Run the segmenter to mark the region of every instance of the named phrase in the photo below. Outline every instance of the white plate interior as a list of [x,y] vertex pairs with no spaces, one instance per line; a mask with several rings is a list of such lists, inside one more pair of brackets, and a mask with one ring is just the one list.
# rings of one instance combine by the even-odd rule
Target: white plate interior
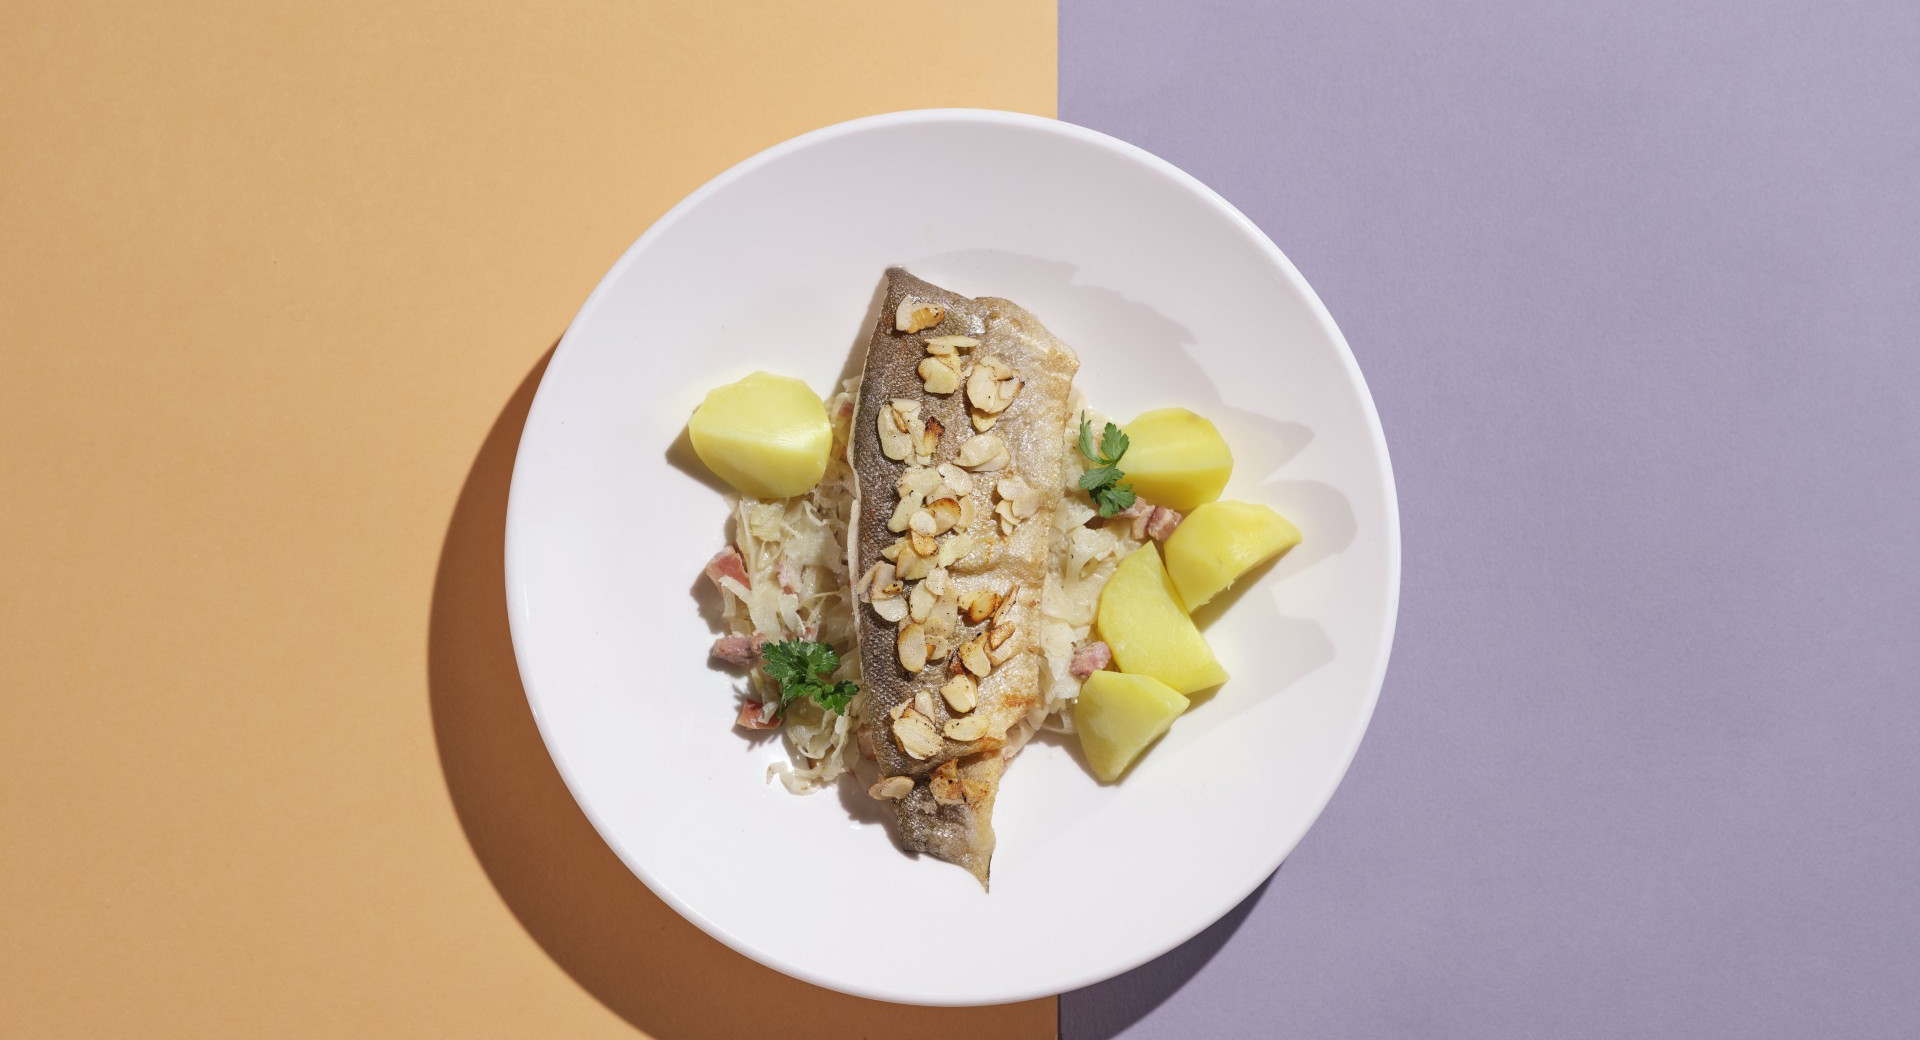
[[[1134,147],[1065,123],[1003,113],[936,111],[883,116],[833,127],[778,146],[717,178],[658,223],[615,266],[573,323],[545,375],[523,435],[512,485],[506,548],[510,616],[521,673],[545,740],[572,791],[607,842],[655,892],[706,931],[751,957],[817,984],[885,1000],[949,1004],[1001,1002],[1063,991],[1115,975],[1172,948],[1224,914],[1282,862],[1326,803],[1364,733],[1384,672],[1398,593],[1398,519],[1384,440],[1358,369],[1332,320],[1291,265],[1244,217],[1187,175]],[[1208,624],[1205,633],[1234,679],[1190,710],[1119,786],[1096,784],[1064,744],[1035,743],[1010,767],[995,815],[999,840],[990,895],[956,866],[901,855],[864,792],[792,797],[764,774],[784,754],[777,740],[750,741],[731,725],[738,679],[709,667],[700,565],[722,544],[725,509],[718,493],[668,457],[688,415],[707,389],[759,368],[799,376],[825,394],[864,344],[874,291],[891,263],[964,294],[1006,296],[1026,306],[1079,352],[1089,401],[1123,420],[1149,407],[1182,404],[1213,418],[1234,448],[1237,466],[1225,497],[1269,502],[1301,526],[1306,540]]]

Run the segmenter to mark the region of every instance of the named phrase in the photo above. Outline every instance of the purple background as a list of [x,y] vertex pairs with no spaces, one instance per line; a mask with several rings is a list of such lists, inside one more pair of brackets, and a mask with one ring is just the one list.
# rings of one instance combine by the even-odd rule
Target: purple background
[[1920,3],[1209,4],[1061,0],[1061,115],[1162,154],[1219,190],[1265,228],[1310,279],[1346,332],[1372,385],[1394,454],[1405,529],[1404,600],[1390,674],[1371,733],[1329,810],[1274,880],[1219,926],[1153,965],[1062,999],[1063,1037],[1920,1036],[1920,501]]

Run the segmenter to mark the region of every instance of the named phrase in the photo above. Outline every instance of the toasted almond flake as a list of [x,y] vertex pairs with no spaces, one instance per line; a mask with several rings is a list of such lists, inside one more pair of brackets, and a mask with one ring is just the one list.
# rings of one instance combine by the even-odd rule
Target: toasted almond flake
[[917,673],[925,666],[927,658],[925,635],[924,630],[920,624],[909,621],[900,628],[896,638],[898,658],[903,668],[908,672]]
[[936,452],[940,437],[944,431],[944,425],[934,418],[928,418],[921,429],[915,433],[916,451],[922,464],[930,463],[932,455]]
[[[935,562],[931,554],[921,554],[913,542],[902,545],[896,564],[898,578],[907,581],[921,580],[933,569]],[[931,544],[932,539],[925,539],[921,536],[915,536],[916,541],[923,540]]]
[[898,800],[907,796],[913,789],[913,780],[906,776],[890,776],[882,779],[868,788],[870,796],[878,800]]
[[942,482],[941,474],[933,468],[917,466],[910,466],[903,471],[897,483],[896,490],[899,495],[904,496],[910,493],[918,493],[924,499],[932,497]]
[[936,567],[924,578],[924,584],[931,594],[937,597],[946,597],[948,593],[950,576],[948,571],[943,567]]
[[1000,624],[992,627],[988,633],[988,650],[995,650],[1001,648],[1004,643],[1014,635],[1015,627],[1009,624]]
[[916,333],[939,324],[944,318],[945,310],[941,305],[927,301],[923,301],[911,296],[905,296],[896,308],[895,328],[899,332]]
[[994,610],[992,618],[994,624],[998,625],[1007,622],[1010,618],[1013,608],[1017,605],[1021,595],[1016,587],[1009,587],[998,607]]
[[984,413],[974,410],[970,415],[971,422],[976,432],[984,433],[992,429],[998,420],[998,416]]
[[960,500],[961,515],[956,525],[959,530],[966,530],[971,528],[976,515],[976,510],[973,499],[970,495]]
[[888,530],[894,533],[903,533],[908,529],[911,516],[922,506],[922,499],[918,492],[908,491],[897,504],[887,524]]
[[940,533],[937,522],[932,512],[924,508],[919,508],[914,510],[908,520],[906,527],[915,534],[933,536]]
[[969,804],[979,804],[986,799],[990,791],[989,785],[983,781],[971,778],[963,778],[960,782],[962,800]]
[[939,498],[928,504],[927,508],[933,525],[930,533],[942,534],[953,529],[961,519],[962,511],[959,501],[953,498]]
[[902,548],[903,540],[896,540],[895,542],[881,549],[880,554],[883,558],[889,561],[897,561]]
[[[931,559],[937,555],[938,544],[933,536],[917,532],[913,532],[909,534],[910,545],[917,556]],[[923,571],[920,577],[924,577]]]
[[971,350],[979,345],[979,340],[968,336],[960,335],[947,335],[928,338],[925,342],[930,352],[934,352],[936,348],[946,349],[950,352],[954,350]]
[[1015,371],[998,357],[987,355],[978,358],[967,378],[967,399],[974,409],[989,416],[998,415],[1011,405],[1022,385]]
[[988,463],[997,458],[1005,459],[1006,455],[1005,443],[996,435],[978,435],[967,440],[961,447],[954,460],[957,465],[970,470],[979,470],[987,467]]
[[931,614],[937,598],[927,587],[924,581],[915,585],[908,598],[909,608],[909,616],[916,622],[924,623]]
[[908,616],[909,609],[906,599],[896,596],[891,598],[872,601],[871,606],[876,615],[891,623],[897,623],[903,620]]
[[969,624],[979,624],[990,619],[1002,603],[1002,594],[990,589],[978,589],[961,597],[959,605],[963,616]]
[[930,718],[934,715],[933,693],[927,688],[923,686],[915,693],[914,704],[916,711]]
[[957,496],[967,496],[972,492],[974,484],[973,476],[965,470],[951,463],[941,463],[936,472],[942,482]]
[[871,591],[876,585],[875,579],[881,575],[881,568],[885,567],[887,575],[891,575],[893,568],[883,560],[875,563],[868,571],[864,573],[855,586],[855,594],[857,599],[864,602],[869,601]]
[[888,714],[890,719],[897,720],[901,718],[911,707],[908,703],[903,701],[890,708]]
[[952,358],[956,356],[956,347],[950,340],[954,337],[934,337],[925,341],[925,348],[928,355],[939,358]]
[[968,554],[973,546],[974,540],[968,533],[960,532],[952,535],[943,541],[938,551],[938,564],[944,568],[949,568]]
[[919,416],[921,409],[921,401],[911,398],[897,398],[889,400],[891,406],[905,421]]
[[999,524],[1002,534],[1011,536],[1020,521],[1013,513],[1012,504],[1007,501],[1000,501],[995,508],[995,513],[999,520]]
[[886,457],[895,461],[905,460],[913,451],[914,443],[907,423],[892,406],[879,408],[876,418],[876,427],[881,450]]
[[959,388],[960,380],[958,372],[943,360],[936,357],[929,357],[921,361],[917,368],[917,372],[921,379],[925,390],[930,394],[941,395],[951,394]]
[[924,761],[940,750],[943,745],[940,735],[928,718],[911,708],[907,709],[891,723],[891,731],[900,749],[911,758]]
[[968,716],[950,720],[943,726],[942,732],[950,739],[960,742],[970,742],[978,739],[986,733],[987,719],[983,716]]
[[1010,626],[995,626],[988,634],[988,656],[991,663],[997,666],[1014,656],[1021,649],[1022,639],[1016,638],[1018,629]]
[[980,636],[966,642],[959,649],[960,659],[968,671],[978,678],[985,678],[991,670],[992,664],[985,647],[985,636]]
[[977,706],[977,683],[972,676],[964,672],[949,679],[940,689],[940,694],[952,712],[959,714],[970,712]]
[[957,760],[950,759],[932,771],[929,777],[929,789],[936,803],[945,805],[958,804],[965,800],[964,786],[959,774]]

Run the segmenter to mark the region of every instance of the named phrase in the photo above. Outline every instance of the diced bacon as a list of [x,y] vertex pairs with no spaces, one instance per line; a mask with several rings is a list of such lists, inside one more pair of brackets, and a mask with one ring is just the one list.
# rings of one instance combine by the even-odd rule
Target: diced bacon
[[1183,520],[1183,515],[1176,511],[1162,507],[1155,507],[1149,515],[1145,525],[1145,534],[1156,541],[1164,541],[1170,536]]
[[1111,649],[1104,642],[1094,641],[1081,646],[1075,651],[1070,663],[1070,673],[1076,678],[1084,680],[1096,672],[1106,668],[1112,661]]
[[778,728],[781,723],[779,705],[775,703],[762,703],[749,700],[743,704],[736,722],[737,726],[752,730],[765,730]]
[[722,637],[714,641],[710,650],[710,657],[741,668],[750,667],[758,660],[763,639],[756,634],[751,636],[747,635],[731,635]]
[[745,588],[751,588],[751,582],[744,566],[744,561],[737,548],[730,545],[712,558],[705,566],[704,573],[721,592],[727,591],[721,582],[721,578],[733,578]]
[[800,583],[801,577],[800,568],[789,559],[781,558],[777,568],[777,576],[781,587],[785,592],[797,594],[800,590]]
[[1127,522],[1131,536],[1138,541],[1146,538],[1146,525],[1154,508],[1146,499],[1136,497],[1135,501],[1125,509],[1115,513],[1111,520]]

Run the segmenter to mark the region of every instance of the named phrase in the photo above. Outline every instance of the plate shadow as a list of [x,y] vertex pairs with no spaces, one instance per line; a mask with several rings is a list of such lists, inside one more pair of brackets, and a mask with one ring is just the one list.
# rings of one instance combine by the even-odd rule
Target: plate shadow
[[[928,1008],[866,1000],[822,989],[764,967],[707,936],[648,890],[602,841],[564,786],[539,735],[518,674],[509,632],[504,587],[504,523],[514,455],[536,387],[552,354],[550,347],[511,396],[479,448],[456,503],[441,551],[432,596],[427,654],[431,721],[450,799],[476,858],[500,897],[537,944],[586,991],[627,1022],[655,1038],[818,1037],[901,1035],[1013,1035],[1051,1017],[1051,1000],[980,1008]],[[692,560],[687,573],[697,574],[702,561]]]

